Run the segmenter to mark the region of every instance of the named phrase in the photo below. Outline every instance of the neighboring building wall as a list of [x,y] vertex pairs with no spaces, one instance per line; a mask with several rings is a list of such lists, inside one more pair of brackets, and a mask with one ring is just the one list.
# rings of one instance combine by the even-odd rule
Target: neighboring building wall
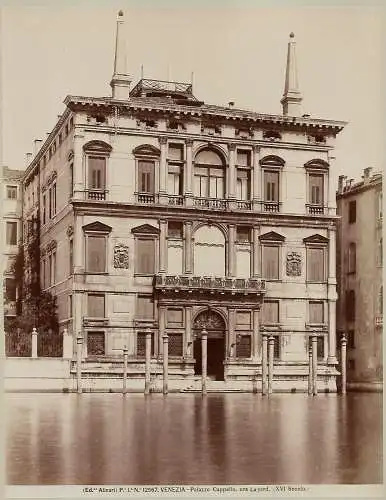
[[383,323],[382,300],[382,272],[383,268],[382,257],[382,174],[371,175],[371,169],[365,169],[362,182],[356,183],[341,178],[337,196],[337,211],[341,218],[338,231],[338,244],[339,312],[337,324],[338,331],[344,332],[348,338],[348,381],[353,385],[382,383],[382,329]]
[[[1,237],[3,244],[3,269],[1,270],[3,278],[4,304],[4,318],[14,318],[16,314],[16,304],[17,294],[14,267],[18,250],[22,237],[22,189],[21,180],[24,172],[20,170],[13,170],[6,167],[1,167],[1,199],[3,218],[3,233]],[[7,320],[4,325],[7,327]]]

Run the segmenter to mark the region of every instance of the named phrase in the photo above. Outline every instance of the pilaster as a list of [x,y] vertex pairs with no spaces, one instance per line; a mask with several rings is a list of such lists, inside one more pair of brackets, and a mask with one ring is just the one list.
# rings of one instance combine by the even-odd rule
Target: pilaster
[[252,311],[253,319],[252,317],[253,324],[252,322],[253,328],[252,339],[252,356],[253,360],[257,360],[260,356],[260,344],[259,346],[260,341],[259,314],[259,309],[256,309]]
[[186,358],[191,358],[193,355],[193,350],[192,327],[192,306],[186,306],[185,309],[185,347],[184,351],[186,354]]
[[228,257],[227,261],[228,265],[228,276],[235,276],[235,263],[236,259],[235,250],[236,226],[232,224],[228,226]]
[[236,177],[235,156],[235,152],[236,148],[235,144],[231,143],[228,146],[229,159],[228,168],[228,177],[227,190],[226,188],[227,193],[227,197],[230,204],[230,208],[236,208],[236,202],[235,204],[236,198],[235,192],[236,182]]
[[253,241],[252,245],[252,273],[253,277],[260,277],[261,275],[260,251],[260,241],[259,243],[260,227],[258,226],[254,226],[252,230],[252,237]]
[[193,203],[192,181],[193,179],[193,165],[192,152],[193,140],[187,138],[186,143],[186,165],[184,175],[184,186],[185,204],[190,207]]
[[260,211],[260,201],[262,197],[261,193],[260,172],[260,163],[259,165],[260,157],[260,146],[254,146],[253,149],[252,175],[251,184],[252,203],[254,211]]
[[158,326],[159,324],[158,333],[158,342],[159,350],[158,355],[162,357],[163,351],[163,337],[165,333],[166,321],[166,306],[160,305],[159,307],[159,311]]
[[228,347],[227,349],[229,358],[233,360],[236,356],[236,347],[235,328],[236,312],[235,308],[228,308]]
[[160,224],[159,257],[159,267],[160,273],[166,273],[167,269],[167,221],[162,219],[160,220]]
[[168,202],[166,183],[167,175],[167,137],[159,137],[160,150],[160,154],[159,187],[159,200],[161,204],[167,204]]
[[185,268],[185,274],[192,274],[193,270],[192,261],[192,221],[185,221],[184,224],[184,228],[185,236],[184,240]]

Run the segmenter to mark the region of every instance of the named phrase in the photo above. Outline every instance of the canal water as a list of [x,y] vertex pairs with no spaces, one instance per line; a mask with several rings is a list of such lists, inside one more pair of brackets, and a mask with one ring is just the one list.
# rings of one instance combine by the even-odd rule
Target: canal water
[[209,394],[204,398],[199,394],[154,394],[146,397],[141,394],[6,394],[6,472],[8,485],[115,484],[303,484],[367,484],[382,483],[382,394],[351,394],[346,395],[321,394],[313,398],[303,394],[275,394],[268,398],[251,394]]

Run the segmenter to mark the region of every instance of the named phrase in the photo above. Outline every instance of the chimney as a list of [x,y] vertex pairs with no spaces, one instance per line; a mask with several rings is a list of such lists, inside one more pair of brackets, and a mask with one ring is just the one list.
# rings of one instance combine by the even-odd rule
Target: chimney
[[41,147],[43,141],[40,139],[35,139],[34,142],[34,155],[36,155]]
[[115,56],[114,61],[114,70],[112,79],[110,83],[112,90],[112,97],[115,99],[122,99],[124,100],[129,98],[129,89],[132,79],[130,75],[127,72],[126,51],[124,35],[124,15],[121,9],[118,14],[116,32]]
[[28,167],[32,159],[32,155],[33,156],[31,152],[27,153],[26,154],[26,166]]
[[234,101],[229,101],[228,103],[228,107],[231,108],[233,108],[235,103]]
[[287,52],[287,58],[284,93],[281,100],[283,115],[286,115],[296,117],[301,115],[300,109],[302,100],[302,96],[299,89],[296,58],[296,43],[294,37],[295,37],[294,33],[290,33]]
[[343,182],[346,176],[342,175],[341,174],[338,178],[338,194],[341,194],[343,191]]
[[365,183],[369,182],[372,169],[372,167],[368,167],[363,170],[364,176],[363,175],[364,181]]

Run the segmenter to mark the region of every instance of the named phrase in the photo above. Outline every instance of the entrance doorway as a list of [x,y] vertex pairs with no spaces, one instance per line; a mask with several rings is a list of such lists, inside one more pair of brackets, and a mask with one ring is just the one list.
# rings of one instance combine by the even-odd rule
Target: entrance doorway
[[196,318],[194,322],[194,330],[195,338],[194,342],[195,374],[202,375],[202,346],[201,333],[204,327],[208,334],[207,343],[207,376],[215,380],[224,380],[224,368],[225,346],[225,323],[221,316],[217,313],[211,310],[200,313]]

